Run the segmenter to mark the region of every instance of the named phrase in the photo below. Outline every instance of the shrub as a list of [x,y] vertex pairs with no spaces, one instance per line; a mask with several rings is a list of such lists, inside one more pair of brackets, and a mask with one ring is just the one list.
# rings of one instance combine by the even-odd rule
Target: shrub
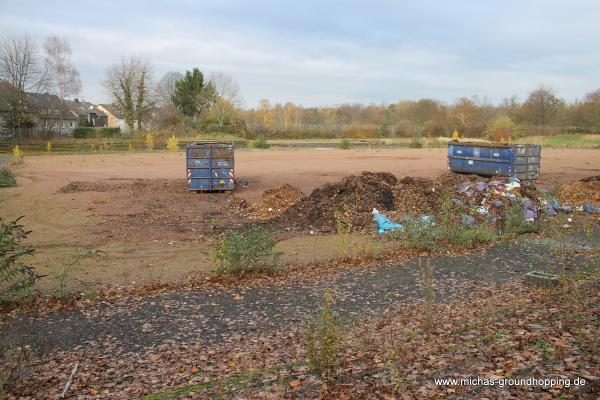
[[423,146],[422,142],[420,140],[417,136],[414,136],[412,140],[409,144],[409,147],[412,148],[422,148]]
[[540,221],[537,223],[528,222],[524,217],[523,212],[519,203],[514,203],[507,209],[504,221],[503,231],[502,233],[507,236],[516,236],[527,233],[536,232],[540,231]]
[[7,395],[6,391],[10,386],[23,377],[24,373],[32,365],[33,354],[28,346],[13,346],[6,348],[0,348],[0,398],[6,398],[3,396]]
[[16,186],[16,178],[13,172],[7,167],[4,167],[0,169],[0,187],[11,187]]
[[177,151],[178,149],[178,141],[175,135],[172,135],[174,136],[168,138],[167,142],[166,147],[169,151]]
[[331,378],[339,364],[341,352],[343,348],[345,340],[342,323],[333,309],[333,297],[327,293],[324,297],[324,304],[319,310],[317,316],[313,321],[309,322],[305,332],[305,342],[306,354],[311,372]]
[[260,137],[252,143],[252,147],[254,148],[261,149],[266,149],[270,148],[270,145],[264,136],[262,136]]
[[462,247],[470,248],[479,243],[486,243],[496,239],[496,234],[491,230],[483,226],[476,226],[472,227],[457,227],[446,230],[445,237],[447,239],[452,243]]
[[440,236],[438,230],[431,226],[423,224],[421,221],[410,221],[404,224],[404,229],[391,232],[390,236],[401,241],[405,246],[422,251],[433,251],[437,246],[437,241]]
[[113,137],[119,135],[121,132],[119,127],[101,127],[103,128],[95,127],[78,127],[74,128],[72,133],[74,138],[82,139],[86,138],[103,137]]
[[23,155],[18,145],[15,145],[12,151],[12,160],[13,164],[17,165],[22,163],[23,161]]
[[277,242],[272,233],[264,230],[258,226],[254,226],[244,233],[236,232],[225,233],[220,237],[217,249],[213,256],[213,260],[218,272],[223,273],[242,274],[262,270],[271,270],[282,253],[273,251]]
[[33,254],[34,250],[31,246],[22,245],[21,242],[27,238],[29,231],[25,231],[23,226],[19,224],[20,218],[7,223],[0,218],[0,301],[10,301],[31,289],[37,280],[37,276],[32,267],[24,265],[20,260],[22,257]]
[[351,143],[348,139],[344,139],[340,142],[339,147],[340,149],[347,150],[351,148]]
[[144,140],[146,148],[148,151],[152,151],[154,148],[154,136],[152,133],[148,133],[145,137],[145,140]]

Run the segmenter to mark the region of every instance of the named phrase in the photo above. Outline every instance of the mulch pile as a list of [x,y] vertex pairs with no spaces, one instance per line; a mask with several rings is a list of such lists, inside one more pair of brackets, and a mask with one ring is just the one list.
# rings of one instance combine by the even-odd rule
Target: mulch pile
[[335,211],[343,211],[346,207],[352,216],[352,223],[354,227],[363,227],[371,224],[371,212],[374,207],[383,210],[394,210],[394,204],[393,188],[397,183],[396,177],[389,173],[380,172],[376,173],[370,172],[364,172],[360,175],[351,175],[336,183],[325,184],[316,189],[308,196],[301,199],[274,220],[278,226],[303,230],[310,229],[315,229],[326,232],[335,232]]
[[305,193],[298,187],[287,184],[267,190],[263,193],[261,201],[253,204],[249,207],[246,215],[252,219],[258,219],[262,220],[274,218],[284,212],[302,198],[305,197]]
[[600,206],[600,175],[584,178],[578,181],[567,184],[562,187],[558,197],[563,202],[575,206],[579,206],[586,202],[596,206]]
[[117,190],[119,189],[118,185],[113,183],[97,182],[86,182],[76,181],[70,183],[59,189],[59,192],[64,193],[69,193],[92,192],[107,192]]

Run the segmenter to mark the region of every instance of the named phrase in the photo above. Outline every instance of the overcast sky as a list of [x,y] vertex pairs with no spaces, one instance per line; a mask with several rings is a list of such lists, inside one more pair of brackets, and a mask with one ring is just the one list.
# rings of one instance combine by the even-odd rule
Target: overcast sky
[[28,34],[40,42],[48,35],[64,36],[72,43],[73,62],[80,72],[83,84],[82,98],[99,103],[107,99],[100,82],[108,65],[124,55],[145,55],[153,62],[157,80],[168,71],[183,71],[198,66],[202,71],[221,70],[239,81],[245,106],[255,106],[263,97],[275,102],[291,101],[305,105],[331,105],[349,102],[375,103],[428,97],[450,102],[461,96],[479,95],[495,102],[515,94],[522,99],[537,85],[545,84],[553,86],[561,97],[572,100],[600,87],[600,1],[364,1],[228,1],[224,0],[202,1],[182,0],[160,1],[50,1],[0,0],[0,36]]

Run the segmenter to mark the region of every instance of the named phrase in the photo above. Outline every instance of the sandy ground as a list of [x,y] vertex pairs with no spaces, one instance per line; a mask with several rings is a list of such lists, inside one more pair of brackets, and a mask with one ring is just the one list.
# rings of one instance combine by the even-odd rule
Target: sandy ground
[[[9,218],[25,215],[24,224],[32,230],[31,241],[38,249],[32,263],[42,272],[49,275],[42,280],[41,287],[55,287],[59,279],[56,274],[64,272],[66,264],[90,250],[102,250],[106,255],[93,260],[86,259],[76,262],[77,268],[67,269],[67,280],[85,283],[83,290],[94,290],[95,285],[107,283],[128,285],[135,282],[159,279],[177,279],[192,271],[202,271],[210,268],[210,250],[213,239],[204,230],[207,225],[198,224],[194,236],[181,229],[187,218],[217,211],[224,199],[242,198],[250,202],[258,200],[265,189],[286,183],[299,186],[307,193],[323,183],[336,181],[345,176],[363,171],[388,171],[398,176],[437,176],[447,171],[445,149],[365,149],[348,150],[312,149],[236,150],[236,178],[242,183],[234,194],[198,194],[185,192],[185,153],[155,153],[72,155],[54,155],[27,157],[24,164],[17,168],[18,187],[0,190],[0,217]],[[126,182],[133,179],[181,179],[181,188],[177,194],[178,202],[168,209],[160,208],[159,212],[179,216],[178,225],[164,227],[156,220],[145,229],[122,233],[107,229],[107,218],[126,218],[133,223],[144,212],[136,193],[124,191],[65,193],[59,192],[62,187],[73,181],[106,182]],[[565,182],[600,173],[599,150],[549,149],[542,153],[542,180]],[[298,237],[280,244],[286,252],[286,261],[311,261],[337,256],[333,238],[320,238],[317,247],[315,239]],[[169,193],[152,193],[157,202],[165,200]]]

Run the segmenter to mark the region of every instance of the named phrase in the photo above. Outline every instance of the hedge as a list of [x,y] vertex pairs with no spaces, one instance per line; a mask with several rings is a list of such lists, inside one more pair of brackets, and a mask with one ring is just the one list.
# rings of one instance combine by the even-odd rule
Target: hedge
[[118,127],[105,127],[101,128],[93,127],[80,127],[73,129],[73,138],[81,138],[104,137],[112,137],[117,135],[121,133],[120,128]]

